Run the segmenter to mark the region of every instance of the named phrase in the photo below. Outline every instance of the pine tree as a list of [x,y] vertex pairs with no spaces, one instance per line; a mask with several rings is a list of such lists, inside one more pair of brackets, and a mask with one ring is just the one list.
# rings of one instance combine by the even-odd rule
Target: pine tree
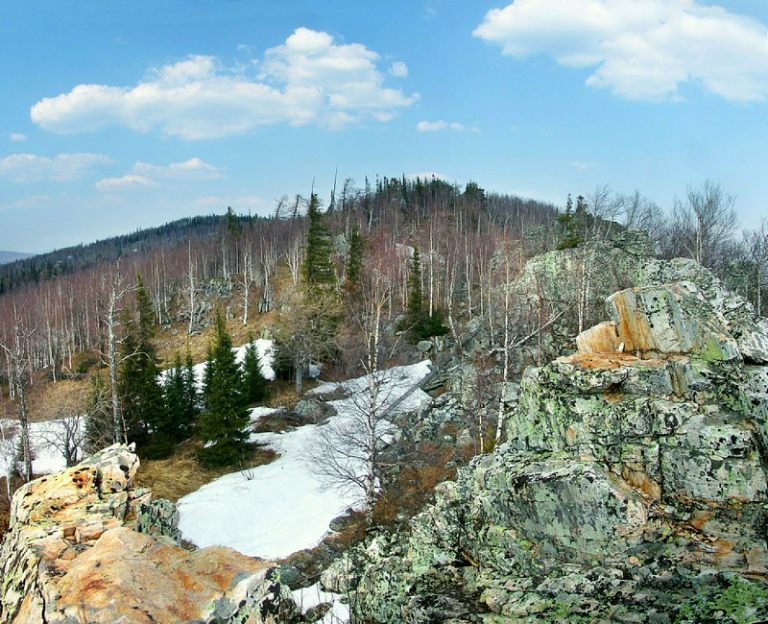
[[249,334],[248,340],[249,342],[246,347],[242,363],[243,381],[243,391],[245,395],[247,404],[251,405],[265,401],[268,395],[267,381],[261,371],[261,363],[257,348],[252,334]]
[[202,438],[208,445],[198,451],[198,456],[203,463],[209,466],[238,465],[244,461],[248,448],[248,434],[245,430],[249,421],[246,396],[243,391],[243,382],[241,370],[235,360],[231,340],[227,332],[225,322],[218,311],[215,320],[215,342],[209,347],[204,379],[203,396],[205,408],[200,418],[200,427]]
[[359,288],[359,282],[362,269],[363,251],[364,240],[360,233],[359,226],[355,225],[350,234],[349,245],[345,268],[346,280],[346,288],[351,291]]
[[418,247],[414,247],[409,268],[408,287],[408,302],[406,316],[406,325],[412,333],[419,334],[425,320],[423,300],[423,294],[421,281],[422,277],[420,254]]
[[159,456],[170,453],[175,445],[191,436],[193,432],[200,411],[199,404],[199,397],[194,382],[194,373],[191,366],[191,355],[187,351],[187,364],[182,363],[181,356],[177,351],[174,355],[173,366],[166,374],[166,380],[163,388],[166,406],[166,420],[157,427],[155,439],[150,442],[154,456]]
[[319,201],[316,193],[312,193],[308,210],[309,225],[306,238],[305,257],[302,267],[303,276],[308,287],[312,288],[335,285],[336,281],[335,269],[331,257],[333,249],[330,229],[323,221],[322,215],[319,210]]
[[125,307],[124,324],[126,328],[126,335],[121,349],[123,361],[119,374],[119,390],[121,395],[123,415],[128,433],[129,440],[141,447],[148,443],[150,434],[159,428],[166,419],[165,404],[162,390],[158,382],[158,365],[160,361],[156,354],[156,348],[153,342],[156,334],[155,317],[152,304],[140,274],[137,274],[137,284],[135,294],[135,308],[132,316]]

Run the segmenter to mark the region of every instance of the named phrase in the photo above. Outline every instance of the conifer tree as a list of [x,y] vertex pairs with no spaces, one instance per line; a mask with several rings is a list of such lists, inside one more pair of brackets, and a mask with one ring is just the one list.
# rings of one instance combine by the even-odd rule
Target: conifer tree
[[278,349],[278,359],[289,366],[295,376],[297,395],[303,392],[303,378],[309,365],[320,361],[330,356],[334,350],[339,320],[340,302],[336,287],[336,273],[331,257],[333,249],[330,230],[324,222],[319,209],[319,201],[316,194],[312,193],[308,210],[309,223],[306,237],[305,258],[301,267],[303,280],[299,290],[293,293],[291,310],[278,325],[275,338]]
[[415,247],[410,261],[408,284],[408,303],[404,322],[397,329],[402,330],[407,330],[411,341],[416,342],[432,337],[446,334],[449,330],[443,324],[440,314],[436,311],[430,316],[424,307],[423,294],[421,282],[421,262],[419,249]]
[[156,333],[155,317],[152,304],[140,274],[137,274],[137,284],[135,294],[135,307],[132,316],[126,306],[124,323],[126,334],[121,348],[123,361],[119,374],[119,389],[122,400],[122,409],[129,440],[136,443],[140,447],[147,444],[151,432],[157,429],[166,420],[164,396],[158,381],[158,362],[154,341]]
[[360,235],[359,226],[355,225],[350,234],[349,245],[345,268],[346,280],[346,289],[352,291],[359,287],[359,283],[362,267],[364,238]]
[[246,397],[246,402],[250,405],[262,402],[266,400],[268,394],[267,381],[261,371],[261,363],[257,348],[252,334],[249,334],[248,341],[245,351],[242,363],[243,381],[243,391]]
[[557,245],[558,250],[573,248],[584,240],[580,235],[578,222],[582,217],[586,209],[586,205],[582,196],[577,197],[577,211],[574,215],[573,208],[573,202],[569,193],[566,204],[566,211],[558,216],[557,220],[560,227],[560,232]]
[[418,333],[423,325],[424,318],[423,294],[421,281],[422,277],[420,254],[418,247],[414,247],[409,268],[408,287],[408,301],[406,317],[406,325],[414,332]]
[[202,462],[209,466],[237,465],[242,463],[248,450],[248,434],[246,430],[249,420],[241,370],[235,360],[231,339],[228,335],[223,317],[217,312],[215,320],[215,338],[208,351],[208,361],[205,368],[203,392],[205,407],[200,419],[200,429],[203,440],[208,444],[205,448],[199,449],[198,456]]
[[191,354],[187,351],[187,364],[182,363],[182,357],[177,351],[174,355],[173,368],[168,371],[164,388],[164,393],[166,404],[166,420],[158,426],[157,432],[158,435],[154,445],[156,454],[162,454],[174,445],[189,437],[193,433],[200,410],[199,405],[199,397],[194,382],[194,373],[191,366]]
[[312,192],[307,214],[309,221],[306,239],[305,256],[302,267],[303,275],[306,285],[310,288],[336,285],[336,276],[331,256],[333,249],[330,229],[323,221],[319,208],[319,202],[317,194]]

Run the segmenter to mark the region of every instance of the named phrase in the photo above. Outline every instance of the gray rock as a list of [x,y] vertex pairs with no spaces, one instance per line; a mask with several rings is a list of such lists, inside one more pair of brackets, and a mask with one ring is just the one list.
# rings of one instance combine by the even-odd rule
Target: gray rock
[[425,340],[418,342],[417,347],[420,353],[425,354],[432,350],[434,346],[432,342],[428,340]]
[[315,423],[335,414],[334,408],[328,404],[315,398],[306,398],[299,401],[293,409],[293,413],[301,419],[305,421]]

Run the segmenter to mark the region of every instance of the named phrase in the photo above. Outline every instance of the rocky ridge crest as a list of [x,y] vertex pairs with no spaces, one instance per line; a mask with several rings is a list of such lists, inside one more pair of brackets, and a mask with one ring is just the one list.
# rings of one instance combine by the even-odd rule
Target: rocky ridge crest
[[[689,261],[640,260],[620,254],[636,287],[623,290],[608,298],[608,320],[579,336],[579,353],[524,372],[517,406],[507,420],[507,442],[490,455],[478,457],[452,481],[438,485],[435,504],[413,519],[405,535],[381,534],[328,570],[323,579],[328,587],[350,592],[357,613],[380,622],[752,622],[768,617],[768,471],[768,326],[743,299],[728,290],[706,270]],[[567,260],[568,253],[534,261],[554,266]]]

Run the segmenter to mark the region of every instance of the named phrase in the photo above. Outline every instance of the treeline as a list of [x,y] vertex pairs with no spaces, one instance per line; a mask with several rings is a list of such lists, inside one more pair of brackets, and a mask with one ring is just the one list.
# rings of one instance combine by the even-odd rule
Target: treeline
[[[154,228],[139,230],[133,233],[94,242],[65,248],[0,265],[0,295],[10,292],[19,287],[32,283],[37,283],[65,275],[70,275],[85,269],[105,263],[114,263],[118,258],[133,255],[145,255],[151,251],[161,247],[173,247],[189,238],[203,239],[214,235],[225,217],[218,215],[210,215],[185,218]],[[241,221],[248,224],[259,218],[240,216]]]
[[[588,194],[567,199],[563,211],[550,204],[487,192],[473,181],[460,188],[435,178],[414,180],[402,176],[364,181],[362,187],[347,179],[332,193],[324,213],[317,195],[280,198],[270,218],[250,218],[235,214],[187,219],[153,229],[0,267],[0,275],[13,276],[0,300],[0,394],[18,405],[23,387],[44,370],[51,381],[84,374],[102,365],[111,377],[108,400],[114,431],[131,407],[130,394],[117,383],[141,358],[131,356],[121,363],[135,327],[151,320],[156,331],[195,335],[219,313],[248,327],[254,315],[278,311],[275,332],[280,344],[279,362],[295,377],[299,393],[301,378],[310,364],[325,360],[351,369],[360,361],[359,339],[344,339],[345,329],[366,324],[372,315],[391,323],[397,321],[416,339],[447,332],[456,344],[461,328],[480,315],[493,334],[504,327],[504,344],[514,344],[512,329],[521,336],[531,335],[561,311],[545,309],[540,301],[509,299],[510,286],[528,258],[545,251],[581,247],[599,239],[606,241],[626,230],[647,230],[653,249],[662,256],[688,256],[709,267],[762,310],[768,279],[768,222],[759,230],[737,236],[734,199],[714,183],[690,188],[669,214],[638,193],[622,196],[603,186]],[[571,335],[590,323],[588,302],[577,300],[563,318],[563,331]],[[142,419],[146,444],[151,446],[150,432],[162,430],[162,424]],[[588,293],[591,267],[585,266],[583,292]],[[148,363],[141,374],[148,379],[156,376]],[[134,347],[137,353],[150,353],[150,346]],[[376,300],[374,312],[362,305]],[[136,317],[138,307],[144,309],[142,321]]]

